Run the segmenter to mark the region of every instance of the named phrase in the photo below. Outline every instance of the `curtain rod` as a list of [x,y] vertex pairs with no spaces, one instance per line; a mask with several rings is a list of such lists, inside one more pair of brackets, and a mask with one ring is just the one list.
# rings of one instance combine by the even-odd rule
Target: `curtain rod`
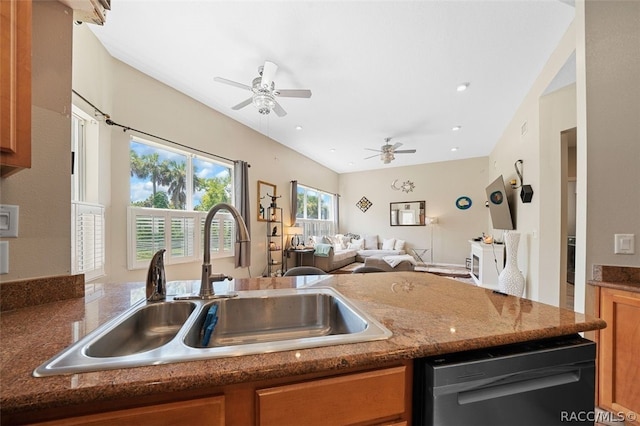
[[[114,126],[122,128],[124,132],[129,130],[148,136],[165,141],[178,146],[194,151],[208,155],[234,163],[236,163],[240,160],[235,160],[192,147],[183,144],[161,137],[114,122],[111,118],[109,114],[107,114],[102,111],[91,102],[74,90],[72,88],[72,92],[93,108],[97,112],[103,116],[107,125]],[[248,166],[250,167],[250,163]]]
[[[299,184],[303,186],[311,189],[329,194],[331,194],[333,193],[326,190],[320,189],[297,181],[298,183]],[[340,198],[340,194],[335,193],[332,194]],[[294,182],[293,180],[290,182]]]

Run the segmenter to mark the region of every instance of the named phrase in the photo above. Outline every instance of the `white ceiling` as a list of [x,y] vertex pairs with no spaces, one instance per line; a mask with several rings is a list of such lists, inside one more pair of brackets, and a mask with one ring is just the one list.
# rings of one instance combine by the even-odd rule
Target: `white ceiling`
[[[572,20],[575,8],[559,0],[445,1],[279,1],[113,0],[105,26],[89,26],[114,57],[339,173],[461,159],[488,155]],[[277,98],[288,114],[281,118],[274,114],[260,115],[252,104],[236,112],[230,108],[249,97],[250,92],[212,80],[216,75],[249,85],[266,59],[279,65],[274,81],[278,89],[311,89],[311,99]],[[381,147],[386,137],[403,144],[402,149],[417,149],[417,154],[398,154],[392,163],[385,166],[379,158],[363,159],[376,153],[364,149]],[[459,93],[455,89],[462,82],[471,82],[467,91]],[[463,126],[454,133],[453,126]]]

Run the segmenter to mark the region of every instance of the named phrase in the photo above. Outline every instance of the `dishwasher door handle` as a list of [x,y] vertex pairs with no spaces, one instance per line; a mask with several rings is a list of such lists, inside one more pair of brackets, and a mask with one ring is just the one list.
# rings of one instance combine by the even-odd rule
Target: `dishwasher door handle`
[[460,392],[458,395],[458,403],[462,405],[501,397],[520,393],[552,387],[577,382],[581,379],[579,369],[576,370],[553,375],[513,382],[506,384],[492,386],[479,389]]

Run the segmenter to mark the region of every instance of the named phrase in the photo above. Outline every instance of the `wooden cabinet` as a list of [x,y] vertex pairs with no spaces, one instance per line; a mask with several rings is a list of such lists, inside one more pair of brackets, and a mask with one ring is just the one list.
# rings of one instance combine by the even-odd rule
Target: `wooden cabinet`
[[0,43],[0,91],[1,95],[0,112],[0,176],[4,177],[14,173],[19,170],[31,167],[31,52],[32,4],[31,0],[1,0],[0,5],[1,32]]
[[77,425],[108,426],[117,425],[121,426],[130,425],[140,426],[175,425],[194,425],[225,426],[225,401],[224,396],[218,396],[178,402],[153,405],[137,408],[112,411],[97,414],[81,416],[48,422],[38,424],[44,426],[63,425],[70,426]]
[[184,390],[176,393],[149,395],[138,398],[118,401],[96,401],[79,406],[59,407],[41,412],[23,413],[17,417],[3,417],[2,424],[25,423],[50,426],[57,425],[120,425],[245,425],[303,425],[307,426],[335,424],[382,425],[409,425],[411,420],[412,360],[399,363],[387,364],[365,369],[357,368],[331,373],[323,372],[229,385],[216,388]]
[[334,424],[380,424],[384,421],[400,420],[405,411],[405,404],[410,395],[406,393],[406,367],[395,367],[385,369],[268,388],[257,390],[257,423],[264,426],[277,425],[290,425],[303,424],[307,426]]
[[599,298],[599,316],[607,323],[607,327],[599,331],[598,342],[598,405],[613,412],[640,413],[640,321],[640,294],[623,290],[601,287]]

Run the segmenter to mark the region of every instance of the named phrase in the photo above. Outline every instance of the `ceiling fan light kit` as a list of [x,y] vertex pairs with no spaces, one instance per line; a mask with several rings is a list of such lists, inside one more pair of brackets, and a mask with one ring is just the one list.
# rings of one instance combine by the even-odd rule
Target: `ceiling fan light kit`
[[[395,159],[395,154],[416,153],[416,149],[400,150],[396,149],[403,145],[400,143],[396,143],[393,145],[390,144],[391,137],[387,137],[385,140],[385,144],[379,149],[374,149],[366,148],[367,150],[380,152],[380,158],[384,164],[388,164]],[[377,156],[377,154],[369,157],[365,157],[365,159],[373,158]]]
[[252,97],[232,107],[233,110],[238,110],[250,104],[254,105],[260,114],[265,115],[269,114],[272,110],[280,117],[286,116],[286,112],[275,99],[276,96],[281,97],[311,98],[311,91],[307,89],[291,89],[275,90],[275,85],[273,78],[278,68],[276,64],[266,60],[264,65],[258,68],[259,76],[253,79],[251,87],[240,83],[220,77],[214,77],[215,81],[252,91],[253,93]]

